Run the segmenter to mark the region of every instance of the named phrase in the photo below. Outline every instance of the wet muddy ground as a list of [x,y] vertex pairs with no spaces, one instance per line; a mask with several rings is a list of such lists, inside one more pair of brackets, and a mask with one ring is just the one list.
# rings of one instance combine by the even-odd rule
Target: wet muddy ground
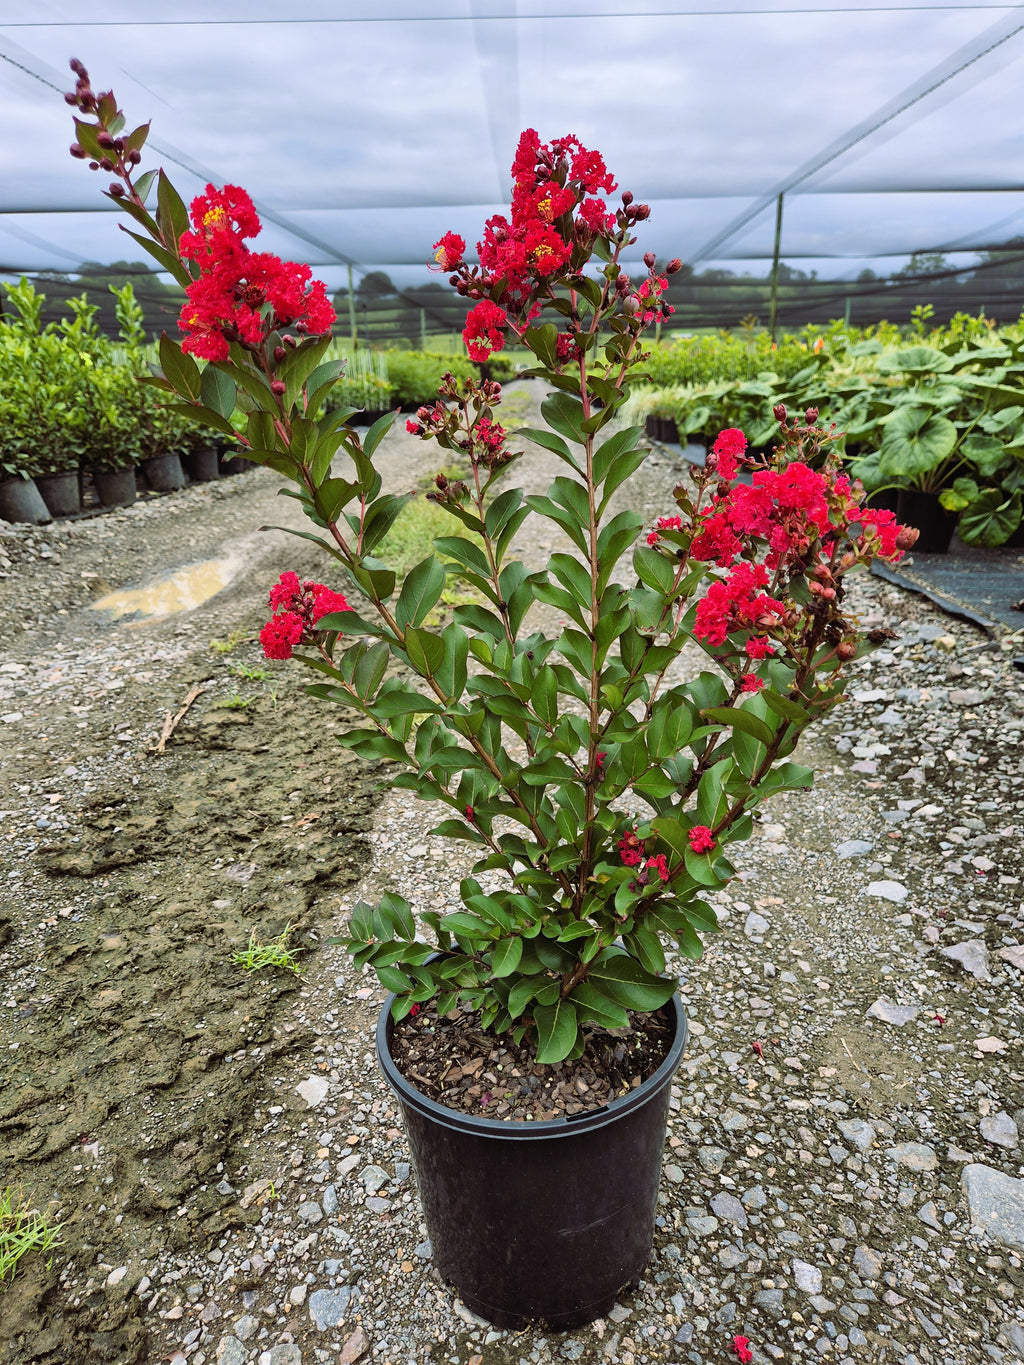
[[[0,610],[6,625],[0,668],[0,1120],[4,1178],[65,1228],[51,1266],[31,1256],[0,1298],[0,1360],[6,1365],[59,1365],[247,1359],[296,1341],[305,1362],[334,1360],[357,1321],[380,1360],[425,1357],[387,1342],[390,1331],[430,1330],[454,1362],[562,1359],[529,1335],[508,1341],[455,1314],[415,1243],[422,1236],[395,1110],[373,1070],[369,1038],[381,993],[322,944],[354,897],[389,885],[430,909],[450,905],[455,867],[429,817],[329,739],[346,714],[306,699],[298,667],[266,665],[256,642],[269,588],[283,569],[326,578],[310,545],[257,527],[296,516],[273,474],[260,470],[89,521],[0,537]],[[949,1292],[949,1355],[911,1322],[899,1354],[885,1325],[864,1360],[980,1361],[982,1281],[1012,1318],[1024,1292],[1019,1256],[971,1243],[956,1186],[966,1153],[1018,1176],[1020,1147],[980,1142],[978,1119],[1021,1105],[1021,940],[1020,745],[1024,695],[1001,646],[919,603],[873,584],[863,608],[903,631],[906,644],[859,674],[860,697],[813,742],[821,778],[815,797],[789,796],[757,831],[738,883],[721,898],[726,932],[686,986],[694,1040],[677,1092],[652,1279],[628,1310],[652,1325],[568,1339],[565,1359],[685,1360],[702,1335],[722,1338],[705,1358],[725,1360],[731,1322],[760,1324],[766,1361],[798,1358],[792,1319],[774,1320],[713,1261],[699,1205],[721,1170],[694,1157],[738,1144],[730,1187],[768,1176],[739,1112],[785,1141],[775,1224],[827,1205],[810,1162],[837,1167],[860,1207],[836,1206],[825,1221],[878,1248],[931,1236],[901,1186],[836,1154],[806,1126],[820,1103],[878,1125],[880,1142],[917,1136],[942,1151],[949,1263],[969,1288]],[[267,943],[285,932],[309,973],[244,972],[230,960],[253,935]],[[361,1287],[361,1314],[326,1326],[303,1303],[321,1279]],[[389,485],[407,488],[430,470],[430,449],[396,432],[383,451]],[[645,518],[665,512],[677,470],[657,459],[631,491]],[[343,1194],[345,1172],[358,1153],[393,1168],[392,1184]],[[989,982],[938,956],[942,943],[988,942]],[[921,1015],[903,1032],[865,1014],[877,997],[920,1001]],[[523,535],[524,558],[540,564],[553,547],[541,531]],[[557,470],[532,455],[522,474],[538,492]],[[862,890],[890,878],[903,887],[905,906]],[[1006,1347],[998,1312],[985,1306],[985,1332]],[[160,754],[164,724],[192,698]],[[765,1066],[753,1063],[749,1037],[763,1037]],[[971,1049],[994,1033],[1004,1055]],[[836,850],[853,838],[869,846],[854,856]]]

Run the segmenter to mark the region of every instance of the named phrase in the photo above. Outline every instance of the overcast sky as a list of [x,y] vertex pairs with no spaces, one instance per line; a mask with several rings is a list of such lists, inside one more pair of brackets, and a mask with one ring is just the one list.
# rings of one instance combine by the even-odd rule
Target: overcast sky
[[[152,145],[143,167],[163,163],[187,200],[209,179],[243,185],[278,222],[266,224],[259,246],[311,263],[332,289],[343,284],[349,259],[362,271],[382,268],[401,286],[424,283],[431,243],[450,227],[475,244],[486,216],[503,209],[517,133],[530,125],[545,139],[571,132],[602,152],[618,181],[653,206],[637,250],[739,269],[749,259],[764,273],[774,230],[774,194],[800,178],[784,202],[783,260],[826,276],[850,276],[869,264],[881,273],[914,250],[984,247],[1024,232],[1022,61],[1024,57],[1024,4],[831,3],[827,0],[439,0],[292,0],[293,18],[266,0],[177,0],[172,9],[144,0],[90,0],[88,25],[70,0],[0,0],[0,88],[5,130],[0,146],[0,266],[7,270],[73,269],[84,261],[143,257],[100,195],[107,178],[70,159],[71,112],[56,91],[72,88],[68,57],[84,60],[98,89],[112,86],[130,124],[153,118]],[[742,214],[760,208],[748,223],[727,234]]]

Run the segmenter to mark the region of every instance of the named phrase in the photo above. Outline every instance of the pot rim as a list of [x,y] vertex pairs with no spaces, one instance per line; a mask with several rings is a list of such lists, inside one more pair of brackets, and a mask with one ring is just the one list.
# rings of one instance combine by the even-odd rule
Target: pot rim
[[675,1035],[665,1059],[653,1074],[627,1095],[620,1096],[598,1109],[550,1120],[527,1121],[498,1119],[451,1109],[432,1100],[405,1078],[398,1069],[390,1055],[390,1041],[394,1026],[391,1009],[396,996],[392,992],[384,1002],[376,1028],[376,1050],[379,1064],[389,1085],[403,1102],[444,1127],[490,1139],[518,1140],[567,1138],[606,1126],[648,1103],[669,1085],[681,1062],[688,1037],[688,1024],[681,1000],[677,991],[663,1008],[671,1008],[675,1027]]

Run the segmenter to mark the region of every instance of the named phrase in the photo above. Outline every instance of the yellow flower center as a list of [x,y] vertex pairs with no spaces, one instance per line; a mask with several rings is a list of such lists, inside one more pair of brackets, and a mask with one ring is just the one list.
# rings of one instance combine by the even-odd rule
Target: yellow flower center
[[227,214],[223,207],[218,206],[211,209],[204,215],[203,222],[203,227],[221,227],[227,218]]

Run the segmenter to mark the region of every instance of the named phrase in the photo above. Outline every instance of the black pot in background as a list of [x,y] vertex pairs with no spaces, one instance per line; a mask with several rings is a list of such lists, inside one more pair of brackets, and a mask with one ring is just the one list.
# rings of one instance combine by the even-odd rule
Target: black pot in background
[[677,425],[673,419],[655,416],[648,416],[645,420],[645,434],[651,439],[666,444],[679,443],[679,433]]
[[52,516],[33,479],[24,477],[14,477],[0,480],[0,519],[8,522],[40,525],[47,524],[52,520]]
[[900,494],[900,490],[893,488],[889,488],[868,495],[865,501],[865,506],[875,509],[886,510],[896,513]]
[[635,1090],[594,1112],[551,1121],[505,1122],[451,1110],[428,1099],[398,1072],[390,1053],[392,995],[384,1005],[377,1028],[377,1054],[382,1069],[401,1106],[435,1266],[457,1288],[467,1308],[503,1329],[520,1329],[541,1319],[553,1330],[569,1330],[607,1314],[622,1288],[638,1280],[651,1248],[672,1077],[680,1063],[688,1036],[685,1014],[677,996],[665,1007],[676,1029],[668,1056],[656,1073]]
[[906,489],[900,489],[895,515],[900,523],[917,528],[921,534],[913,549],[915,553],[934,553],[943,554],[947,552],[958,520],[957,513],[948,511],[941,506],[938,493]]
[[256,462],[237,455],[226,458],[222,455],[220,462],[220,474],[225,475],[237,475],[256,467]]
[[158,492],[170,492],[179,490],[185,487],[185,476],[180,457],[177,453],[172,452],[144,460],[141,467],[150,488]]
[[81,511],[81,479],[78,469],[72,471],[55,474],[37,476],[35,482],[41,496],[49,511],[53,516],[62,517],[75,515]]
[[102,506],[109,507],[128,505],[135,503],[137,492],[135,470],[133,466],[125,469],[93,473],[92,480],[98,498]]
[[187,452],[183,458],[184,466],[189,478],[193,482],[205,482],[216,481],[219,477],[219,459],[217,449],[213,446],[207,446]]

